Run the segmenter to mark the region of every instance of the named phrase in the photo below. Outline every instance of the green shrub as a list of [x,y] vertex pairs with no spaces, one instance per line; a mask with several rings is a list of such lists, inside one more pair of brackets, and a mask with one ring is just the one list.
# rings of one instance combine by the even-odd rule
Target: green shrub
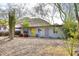
[[29,20],[30,19],[26,18],[23,20],[23,28],[27,28],[29,25],[28,19]]
[[71,34],[72,33],[70,32],[75,33],[77,29],[77,23],[75,22],[76,21],[70,18],[68,18],[68,19],[64,21],[63,29],[64,35],[65,33],[66,38],[73,37]]
[[68,38],[65,43],[66,43],[65,45],[66,47],[66,49],[71,57],[72,56],[75,54],[76,47],[77,49],[78,41],[77,37],[78,33],[76,31],[75,33],[71,33],[71,34],[73,37],[74,38],[70,37]]

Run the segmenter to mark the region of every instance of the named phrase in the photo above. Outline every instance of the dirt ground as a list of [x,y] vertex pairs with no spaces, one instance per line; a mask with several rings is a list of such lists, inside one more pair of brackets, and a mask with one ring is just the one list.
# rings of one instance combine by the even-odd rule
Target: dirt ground
[[[8,41],[9,42],[4,42],[3,39],[5,37],[0,37],[0,55],[3,56],[35,56],[48,55],[53,55],[53,53],[50,54],[46,53],[45,54],[46,50],[44,53],[41,53],[42,50],[43,52],[45,48],[52,46],[56,47],[57,46],[62,46],[64,44],[63,40],[53,39],[43,38],[39,38],[27,37],[29,38],[25,37],[27,38],[21,37],[15,37],[14,40]],[[55,51],[53,50],[52,50],[53,52]]]

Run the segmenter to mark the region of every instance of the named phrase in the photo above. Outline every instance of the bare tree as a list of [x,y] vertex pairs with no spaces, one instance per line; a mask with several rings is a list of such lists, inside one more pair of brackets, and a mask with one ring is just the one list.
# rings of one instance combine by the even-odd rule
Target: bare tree
[[[52,13],[51,10],[53,11],[52,9],[50,9],[50,7],[52,8],[53,5],[53,3],[39,3],[39,4],[37,4],[36,6],[34,6],[33,10],[34,9],[34,14],[35,14],[35,16],[36,16],[43,19],[45,19],[46,21],[51,22],[49,18],[53,19],[53,16],[52,16],[53,14]],[[47,19],[48,18],[48,19]],[[47,20],[46,19],[47,19]]]

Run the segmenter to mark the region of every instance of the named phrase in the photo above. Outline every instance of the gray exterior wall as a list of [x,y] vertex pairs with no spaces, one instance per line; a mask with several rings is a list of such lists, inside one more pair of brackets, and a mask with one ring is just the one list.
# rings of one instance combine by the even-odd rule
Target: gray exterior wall
[[[60,27],[56,27],[58,28],[57,33],[54,33],[54,28],[51,26],[47,27],[49,26],[45,27],[34,27],[35,31],[35,36],[39,37],[52,38],[64,38],[64,35]],[[32,36],[31,29],[32,28],[29,28],[28,33],[29,36]]]
[[49,37],[52,38],[64,38],[64,34],[60,28],[59,29],[58,31],[57,29],[57,33],[54,33],[54,31],[52,27],[49,29]]

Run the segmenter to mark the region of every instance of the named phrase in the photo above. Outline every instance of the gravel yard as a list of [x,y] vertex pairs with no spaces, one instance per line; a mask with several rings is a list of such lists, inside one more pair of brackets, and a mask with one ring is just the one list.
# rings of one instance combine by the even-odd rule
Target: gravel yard
[[[60,40],[56,39],[58,40],[54,39],[40,38],[36,38],[30,37],[26,38],[20,37],[15,37],[15,39],[8,42],[3,42],[5,43],[2,42],[3,44],[0,43],[0,55],[3,56],[34,56],[47,55],[51,55],[49,54],[45,53],[45,54],[40,53],[40,52],[49,46],[62,46],[64,44],[63,40]],[[5,38],[3,37],[0,37],[1,42],[2,40],[2,38]],[[50,54],[52,55],[54,54]],[[53,49],[53,51],[54,51],[54,50]]]

